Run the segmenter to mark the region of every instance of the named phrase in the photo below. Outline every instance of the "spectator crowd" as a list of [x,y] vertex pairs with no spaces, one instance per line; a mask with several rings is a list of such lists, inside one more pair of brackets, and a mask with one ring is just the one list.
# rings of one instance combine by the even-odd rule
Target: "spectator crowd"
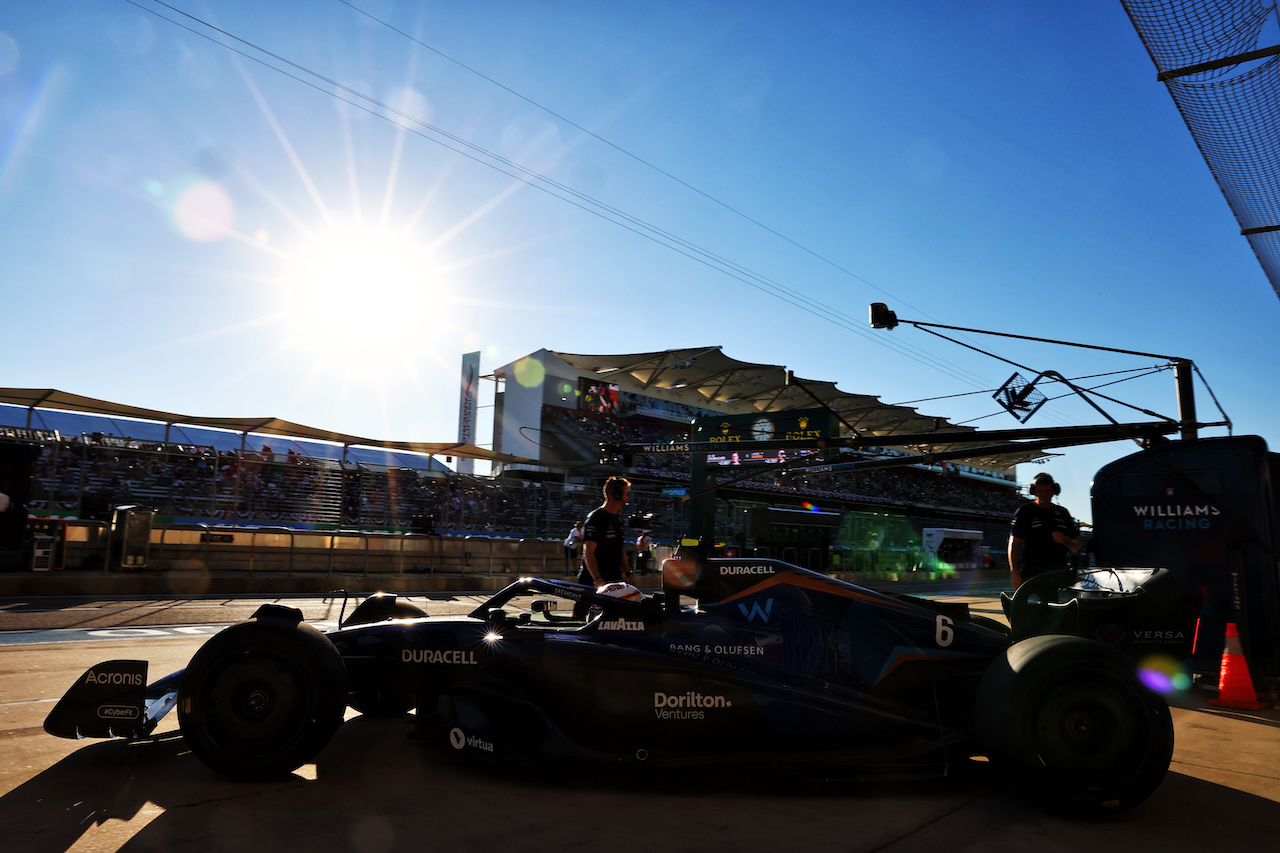
[[[412,530],[450,535],[484,534],[560,538],[600,502],[599,482],[610,473],[623,473],[635,483],[628,510],[632,528],[651,530],[655,540],[670,541],[684,529],[685,504],[673,493],[690,482],[689,453],[636,453],[624,471],[599,464],[600,443],[684,443],[690,438],[687,424],[618,417],[547,406],[543,418],[544,446],[562,458],[545,460],[568,471],[563,483],[513,478],[512,472],[496,477],[479,477],[438,470],[383,466],[302,455],[290,446],[282,452],[267,442],[257,449],[233,450],[146,441],[97,433],[43,440],[27,508],[37,514],[106,519],[111,506],[140,504],[178,522],[230,522],[266,525]],[[793,505],[807,500],[837,508],[877,507],[970,514],[990,522],[1010,517],[1021,501],[1012,487],[915,467],[820,474],[762,472],[761,476],[732,484],[741,500]],[[716,471],[721,480],[740,477],[744,469]]]

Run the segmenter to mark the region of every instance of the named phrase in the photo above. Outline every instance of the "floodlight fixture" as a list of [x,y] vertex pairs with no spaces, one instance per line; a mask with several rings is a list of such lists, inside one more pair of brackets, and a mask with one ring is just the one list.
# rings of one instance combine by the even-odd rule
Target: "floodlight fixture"
[[898,324],[898,319],[895,313],[884,303],[875,302],[870,304],[870,323],[873,328],[880,329],[894,329]]

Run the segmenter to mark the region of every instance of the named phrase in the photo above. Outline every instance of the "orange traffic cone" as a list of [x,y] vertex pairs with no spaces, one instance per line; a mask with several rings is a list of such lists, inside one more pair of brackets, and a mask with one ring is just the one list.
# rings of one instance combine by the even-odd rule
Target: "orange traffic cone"
[[1218,698],[1210,700],[1210,705],[1245,710],[1258,710],[1266,707],[1266,703],[1259,702],[1253,686],[1235,623],[1228,623],[1226,631],[1226,641],[1221,666]]

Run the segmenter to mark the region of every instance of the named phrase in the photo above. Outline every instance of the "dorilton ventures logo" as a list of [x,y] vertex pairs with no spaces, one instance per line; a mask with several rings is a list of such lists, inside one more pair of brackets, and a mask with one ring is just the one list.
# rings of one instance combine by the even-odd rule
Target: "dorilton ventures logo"
[[654,692],[654,704],[655,714],[659,719],[670,720],[698,720],[705,719],[707,709],[724,709],[732,706],[732,702],[726,696],[704,694],[694,691],[678,694],[671,694],[660,692]]

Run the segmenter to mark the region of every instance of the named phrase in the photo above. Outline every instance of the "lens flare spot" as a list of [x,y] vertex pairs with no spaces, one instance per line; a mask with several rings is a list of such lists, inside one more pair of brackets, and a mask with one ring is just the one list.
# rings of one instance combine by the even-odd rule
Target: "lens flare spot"
[[1184,666],[1174,659],[1163,656],[1148,656],[1141,661],[1138,670],[1138,675],[1141,682],[1151,690],[1164,695],[1168,695],[1189,689],[1191,685],[1191,679]]
[[120,51],[126,55],[134,57],[144,56],[152,50],[156,41],[155,31],[144,15],[138,14],[118,18],[111,23],[109,30],[112,40]]
[[15,40],[7,34],[0,32],[0,75],[7,74],[16,69],[19,61],[20,53],[19,48]]
[[515,376],[520,385],[527,388],[532,388],[541,385],[545,378],[545,369],[541,363],[531,358],[522,358],[515,364]]
[[433,116],[426,96],[414,89],[407,87],[402,87],[392,92],[387,102],[388,108],[386,112],[389,119],[403,127],[413,129],[421,123],[429,122]]
[[230,233],[234,225],[235,205],[228,193],[222,186],[212,182],[202,181],[186,187],[180,194],[172,210],[176,229],[186,238],[198,243],[214,242]]

